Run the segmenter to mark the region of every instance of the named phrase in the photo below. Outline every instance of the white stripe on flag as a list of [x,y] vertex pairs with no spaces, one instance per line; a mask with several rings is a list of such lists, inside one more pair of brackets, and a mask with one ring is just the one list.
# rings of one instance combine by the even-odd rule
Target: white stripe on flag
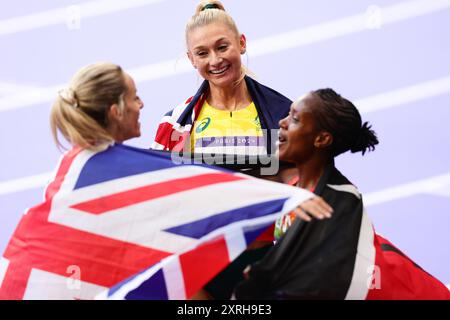
[[113,300],[125,300],[126,295],[130,292],[138,288],[141,284],[147,280],[157,272],[166,259],[156,265],[150,268],[144,272],[138,275],[126,282],[121,285],[118,290],[110,294],[109,290],[102,292],[95,296],[95,299],[100,300],[104,300],[108,299]]
[[[249,220],[245,220],[234,223],[214,231],[201,239],[197,245],[178,251],[176,260],[182,254],[191,250],[193,250],[199,245],[208,241],[216,238],[221,235],[229,233],[231,234],[235,232],[240,233],[242,236],[238,236],[235,240],[233,236],[229,236],[230,244],[235,247],[229,250],[231,256],[235,256],[239,254],[237,248],[243,246],[242,234],[242,230],[254,227],[260,227],[274,221],[276,217],[278,217],[287,212],[286,210],[303,198],[298,195],[294,195],[290,200],[296,200],[289,205],[285,205],[282,212],[274,213],[270,215]],[[145,281],[149,279],[159,270],[170,264],[174,258],[174,255],[163,260],[158,264],[141,273],[131,280],[122,285],[118,290],[109,296],[105,293],[100,294],[95,298],[100,299],[106,299],[119,300],[124,299],[127,294],[141,285]],[[237,239],[241,237],[241,241]]]
[[[70,205],[103,197],[147,186],[154,185],[176,179],[180,179],[194,177],[198,175],[216,173],[221,173],[211,168],[196,166],[177,166],[171,168],[148,172],[111,180],[88,186],[73,191],[72,196],[75,198]],[[74,162],[66,176],[61,189],[68,190],[73,190],[78,180],[78,176],[80,169],[88,159],[83,153]]]
[[247,246],[244,234],[242,231],[242,229],[240,230],[235,230],[235,232],[231,233],[227,233],[225,236],[226,246],[227,244],[228,253],[230,261],[232,261],[237,257],[245,250]]
[[9,260],[3,257],[1,257],[0,260],[0,288],[1,288],[5,274],[6,274],[9,264]]
[[[162,260],[158,263],[126,282],[121,285],[116,292],[110,294],[109,291],[98,294],[95,298],[99,300],[107,299],[114,300],[124,300],[127,294],[132,291],[136,289],[143,283],[149,279],[153,276],[160,270],[162,270],[168,266],[167,269],[170,270],[170,265],[174,260],[174,259],[178,260],[179,265],[179,255],[174,255],[166,258]],[[183,285],[184,287],[184,280]],[[174,295],[176,294],[172,293]]]
[[186,293],[185,286],[181,264],[178,256],[174,256],[170,258],[172,258],[163,268],[164,277],[168,296],[168,300],[186,300]]
[[[191,130],[192,125],[186,124],[188,125],[183,126],[183,130],[180,131],[179,129],[180,125],[177,121],[182,112],[180,112],[185,110],[185,108],[184,108],[178,111],[177,109],[173,110],[173,112],[172,116],[164,116],[161,120],[160,124],[165,123],[171,124],[175,130],[176,130],[179,132],[186,132]],[[188,105],[184,105],[182,106],[186,106]]]
[[37,269],[32,269],[28,280],[26,289],[23,300],[71,300],[76,299],[89,300],[93,299],[98,294],[107,289],[106,287],[101,286],[79,280],[75,278],[67,277]]
[[361,199],[361,195],[358,190],[355,186],[350,184],[342,185],[335,185],[327,184],[327,186],[335,190],[339,191],[346,192],[350,193],[354,195],[359,199]]
[[165,148],[165,146],[154,141],[152,145],[151,144],[151,149],[158,150],[164,150]]
[[354,269],[350,286],[345,297],[346,300],[364,300],[368,293],[369,287],[372,282],[372,271],[375,265],[375,260],[374,233],[372,225],[364,208],[363,212],[359,237]]
[[[66,226],[116,239],[141,245],[168,252],[175,252],[195,244],[196,239],[174,234],[164,233],[165,229],[188,223],[220,213],[272,200],[277,200],[291,196],[297,196],[297,204],[310,197],[310,193],[301,189],[268,181],[251,179],[215,184],[184,191],[106,212],[102,214],[92,214],[69,207],[90,200],[95,194],[95,200],[102,196],[112,194],[123,191],[124,185],[131,189],[154,182],[171,179],[175,177],[192,176],[190,172],[197,173],[209,173],[214,171],[207,168],[195,166],[183,166],[135,176],[125,183],[118,183],[121,179],[110,182],[105,182],[98,190],[96,186],[82,188],[76,191],[71,192],[75,183],[77,173],[76,166],[82,166],[90,154],[80,154],[79,158],[75,159],[61,189],[54,197],[49,220]],[[151,229],[143,223],[135,223],[152,220]],[[222,199],[233,199],[233,201],[227,201]],[[207,191],[208,197],[204,196]]]

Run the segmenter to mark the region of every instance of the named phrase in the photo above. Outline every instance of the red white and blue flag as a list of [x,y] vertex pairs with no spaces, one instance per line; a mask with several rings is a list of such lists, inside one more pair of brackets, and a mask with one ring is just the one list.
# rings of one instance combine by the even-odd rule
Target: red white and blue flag
[[[279,216],[292,210],[296,205],[312,196],[308,191],[202,165],[175,165],[168,155],[153,151],[142,150],[121,145],[113,145],[100,153],[75,148],[63,156],[54,178],[46,188],[44,202],[28,210],[21,219],[0,261],[0,299],[91,299],[100,293],[122,298],[143,297],[149,299],[188,299],[235,258],[269,225]],[[130,295],[128,291],[139,277],[151,280]],[[117,284],[138,274],[124,284]]]

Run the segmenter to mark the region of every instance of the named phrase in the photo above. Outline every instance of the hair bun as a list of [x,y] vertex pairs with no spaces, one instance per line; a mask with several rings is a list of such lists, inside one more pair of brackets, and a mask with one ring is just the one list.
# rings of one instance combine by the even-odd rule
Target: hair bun
[[64,88],[58,92],[59,96],[66,102],[75,108],[76,108],[79,106],[75,91],[71,88]]
[[196,14],[198,14],[203,11],[210,9],[216,9],[225,11],[225,9],[223,5],[220,1],[210,0],[208,1],[203,1],[198,5],[196,10]]
[[377,137],[375,133],[371,128],[371,126],[367,123],[369,122],[364,122],[360,130],[360,132],[351,150],[352,154],[353,153],[362,151],[363,156],[367,150],[372,151],[375,149],[375,144],[376,146],[379,142]]
[[213,4],[213,3],[211,4],[206,4],[202,9],[202,11],[209,9],[220,9],[218,5],[217,4]]

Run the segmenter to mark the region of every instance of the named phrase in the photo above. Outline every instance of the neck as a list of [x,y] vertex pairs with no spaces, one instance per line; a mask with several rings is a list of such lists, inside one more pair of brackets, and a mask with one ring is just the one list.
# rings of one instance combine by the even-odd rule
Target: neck
[[208,103],[218,109],[232,111],[234,111],[245,108],[252,102],[245,80],[243,80],[237,85],[232,84],[226,87],[219,87],[214,85],[210,82],[210,90],[208,94],[207,99]]
[[315,157],[317,158],[313,158],[306,162],[301,164],[297,164],[297,169],[299,177],[299,182],[298,187],[306,189],[311,190],[315,189],[320,179],[324,172],[326,167],[330,160],[326,158]]
[[116,143],[122,143],[124,140],[121,134],[120,128],[115,124],[114,123],[110,123],[106,129],[107,132],[109,133]]

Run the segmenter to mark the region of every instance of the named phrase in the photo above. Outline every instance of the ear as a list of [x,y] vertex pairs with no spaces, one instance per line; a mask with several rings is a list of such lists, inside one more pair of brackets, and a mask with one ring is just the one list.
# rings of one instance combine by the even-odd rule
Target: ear
[[108,123],[114,123],[118,121],[122,118],[122,114],[117,104],[112,104],[107,113]]
[[314,141],[314,146],[319,149],[322,149],[328,147],[332,144],[334,139],[332,134],[326,131],[321,131],[316,137]]
[[195,65],[193,57],[190,51],[187,51],[187,56],[191,63],[194,68],[197,69],[197,66]]
[[246,38],[244,34],[241,34],[239,41],[240,43],[240,52],[241,54],[245,54],[246,50]]

